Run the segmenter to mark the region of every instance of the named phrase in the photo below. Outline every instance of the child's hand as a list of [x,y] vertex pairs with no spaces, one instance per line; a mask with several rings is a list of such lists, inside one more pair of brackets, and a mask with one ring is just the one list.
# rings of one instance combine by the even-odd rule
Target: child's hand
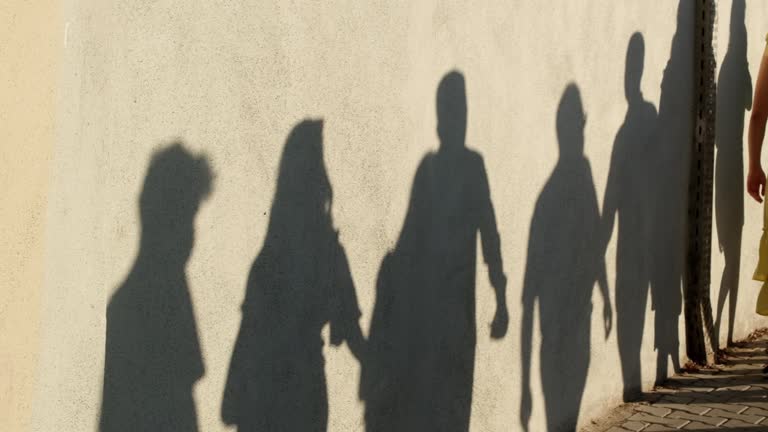
[[747,190],[750,196],[760,203],[762,203],[765,195],[766,180],[766,176],[762,168],[758,166],[759,167],[750,168],[747,177]]

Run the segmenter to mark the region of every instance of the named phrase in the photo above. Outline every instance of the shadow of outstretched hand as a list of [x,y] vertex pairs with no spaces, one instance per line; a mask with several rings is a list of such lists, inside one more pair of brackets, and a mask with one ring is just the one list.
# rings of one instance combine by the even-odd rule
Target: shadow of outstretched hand
[[530,389],[526,387],[523,391],[521,402],[520,413],[520,423],[524,431],[529,431],[529,425],[532,409],[532,401]]
[[504,338],[508,330],[509,324],[509,316],[504,293],[506,292],[507,279],[505,274],[501,272],[492,278],[491,282],[497,294],[497,307],[495,315],[491,325],[491,330],[490,334],[492,339],[500,339]]
[[491,338],[496,339],[500,339],[504,338],[507,332],[509,323],[509,318],[507,309],[505,305],[500,305],[497,309],[494,318],[493,322],[491,324]]

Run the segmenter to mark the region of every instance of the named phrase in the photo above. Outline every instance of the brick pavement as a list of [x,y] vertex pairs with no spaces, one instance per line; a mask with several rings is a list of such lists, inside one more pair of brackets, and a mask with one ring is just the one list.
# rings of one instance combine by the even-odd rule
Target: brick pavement
[[670,431],[768,431],[768,380],[762,374],[762,367],[768,363],[768,336],[762,331],[725,352],[724,363],[714,368],[706,368],[693,372],[685,372],[671,379],[644,396],[642,402],[623,405],[610,414],[603,420],[583,428],[581,432],[647,432]]

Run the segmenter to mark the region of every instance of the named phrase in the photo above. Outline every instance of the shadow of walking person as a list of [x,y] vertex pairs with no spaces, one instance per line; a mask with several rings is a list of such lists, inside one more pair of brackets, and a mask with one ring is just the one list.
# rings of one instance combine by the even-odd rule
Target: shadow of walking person
[[505,295],[506,277],[503,272],[500,245],[487,177],[482,157],[465,146],[467,111],[464,76],[455,70],[444,76],[438,87],[437,102],[439,150],[426,156],[422,161],[415,176],[406,218],[396,246],[383,260],[378,277],[375,304],[368,341],[369,357],[364,367],[360,396],[366,401],[365,419],[367,431],[468,431],[470,418],[476,342],[475,284],[478,231],[482,242],[482,251],[496,295],[497,309],[491,332],[491,337],[500,338],[505,335],[508,323]]
[[127,278],[110,299],[108,306],[103,394],[100,423],[100,431],[198,431],[196,411],[192,392],[194,384],[204,375],[204,369],[192,304],[186,279],[185,268],[194,245],[194,219],[202,200],[210,193],[212,177],[207,161],[190,153],[180,144],[174,144],[154,154],[145,179],[139,202],[141,226],[140,248],[135,262]]
[[656,383],[661,383],[667,377],[670,358],[675,371],[679,371],[679,317],[683,306],[682,287],[686,247],[686,219],[688,207],[688,184],[690,152],[693,136],[693,69],[694,4],[692,0],[679,0],[676,32],[672,40],[670,58],[665,68],[662,80],[656,138],[650,151],[651,223],[651,293],[655,324],[655,347],[657,351]]
[[530,385],[534,307],[538,304],[541,334],[540,369],[546,409],[548,431],[575,431],[590,361],[590,347],[592,308],[592,292],[597,281],[603,298],[603,316],[606,339],[612,326],[612,314],[606,277],[605,264],[599,237],[600,214],[590,166],[584,154],[584,126],[586,120],[578,87],[571,83],[565,90],[557,110],[557,133],[560,153],[557,165],[538,198],[531,223],[523,290],[522,346],[521,350],[523,373],[521,412],[521,425],[527,432],[532,408]]
[[321,332],[325,324],[330,324],[330,343],[337,346],[345,341],[359,360],[364,342],[358,321],[360,313],[346,255],[332,221],[332,191],[323,159],[322,121],[306,120],[298,124],[289,135],[282,154],[276,191],[272,206],[267,234],[262,248],[250,269],[242,311],[242,320],[232,356],[222,404],[222,418],[225,424],[237,425],[239,431],[259,431],[322,432],[327,429],[328,405]]
[[717,107],[715,181],[715,202],[716,222],[720,251],[724,254],[725,267],[723,271],[718,298],[715,329],[719,333],[726,298],[729,298],[727,344],[732,344],[739,283],[742,234],[744,219],[744,184],[743,139],[745,110],[750,110],[752,102],[752,87],[747,58],[747,33],[745,25],[745,0],[733,0],[730,21],[730,35],[728,49],[721,67],[718,80]]
[[642,388],[640,357],[649,289],[649,242],[650,236],[649,191],[649,153],[654,137],[657,112],[653,104],[645,100],[641,91],[641,83],[644,65],[645,47],[643,36],[636,32],[631,38],[627,49],[625,87],[628,109],[623,123],[615,139],[604,200],[602,236],[604,251],[613,232],[615,220],[618,216],[618,234],[616,264],[616,280],[615,291],[617,335],[624,387],[623,396],[625,401],[631,401],[640,396]]

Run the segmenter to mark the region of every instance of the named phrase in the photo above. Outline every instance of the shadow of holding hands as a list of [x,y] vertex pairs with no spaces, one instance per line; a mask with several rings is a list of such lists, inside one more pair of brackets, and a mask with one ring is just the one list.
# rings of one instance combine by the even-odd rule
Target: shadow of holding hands
[[278,181],[265,240],[249,274],[242,309],[242,319],[231,360],[223,398],[221,414],[225,424],[236,425],[239,432],[270,431],[326,431],[328,421],[328,400],[324,366],[322,328],[330,323],[330,343],[337,346],[346,341],[353,354],[360,360],[364,342],[358,321],[360,313],[347,259],[332,220],[332,190],[323,159],[323,121],[305,120],[293,128],[286,142],[280,162]]

